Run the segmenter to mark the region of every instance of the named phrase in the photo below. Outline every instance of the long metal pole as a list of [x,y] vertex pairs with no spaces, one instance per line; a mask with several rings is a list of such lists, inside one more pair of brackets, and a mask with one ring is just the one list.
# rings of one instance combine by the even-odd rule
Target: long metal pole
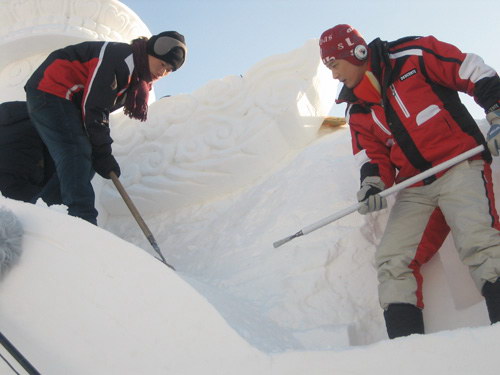
[[128,194],[119,180],[117,175],[113,172],[110,172],[110,176],[114,184],[121,196],[127,206],[153,248],[160,257],[162,262],[166,265],[173,270],[176,270],[173,266],[167,263],[154,237],[137,209]]
[[[389,188],[381,192],[379,196],[386,197],[418,182],[439,172],[463,161],[485,150],[483,144],[476,147],[457,156],[442,163],[423,172]],[[310,233],[345,216],[358,210],[365,202],[360,202],[347,208],[346,208],[305,227],[296,233],[273,243],[274,249],[296,238]]]
[[[12,357],[16,360],[18,364],[22,366],[24,370],[26,370],[29,375],[40,375],[40,373],[12,343],[0,332],[0,345],[2,345]],[[0,355],[11,368],[17,373],[19,373],[11,367],[9,361],[0,354]]]

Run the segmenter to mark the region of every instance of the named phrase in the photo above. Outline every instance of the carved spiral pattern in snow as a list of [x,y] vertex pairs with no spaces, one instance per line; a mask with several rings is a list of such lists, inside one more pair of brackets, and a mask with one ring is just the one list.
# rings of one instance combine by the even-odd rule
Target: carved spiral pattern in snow
[[[258,64],[243,76],[231,76],[212,81],[192,94],[164,98],[150,105],[147,123],[141,123],[129,119],[120,113],[113,114],[111,124],[114,152],[122,167],[122,179],[133,198],[138,201],[143,212],[152,214],[213,200],[250,185],[274,170],[282,159],[292,151],[297,151],[317,137],[317,131],[332,105],[331,99],[334,95],[335,85],[320,61],[317,41],[311,40],[299,49],[269,58]],[[127,214],[112,185],[108,183],[104,186],[100,200],[110,214]],[[330,82],[324,86],[317,85],[319,81]]]

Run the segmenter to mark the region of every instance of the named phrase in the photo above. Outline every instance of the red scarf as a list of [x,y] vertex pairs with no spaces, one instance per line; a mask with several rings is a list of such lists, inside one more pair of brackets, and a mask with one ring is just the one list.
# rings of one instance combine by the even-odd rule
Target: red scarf
[[134,69],[131,77],[131,81],[128,89],[124,107],[124,113],[130,117],[144,122],[147,118],[149,92],[152,86],[152,80],[149,65],[148,56],[146,50],[147,40],[139,38],[132,41],[132,46],[134,65]]

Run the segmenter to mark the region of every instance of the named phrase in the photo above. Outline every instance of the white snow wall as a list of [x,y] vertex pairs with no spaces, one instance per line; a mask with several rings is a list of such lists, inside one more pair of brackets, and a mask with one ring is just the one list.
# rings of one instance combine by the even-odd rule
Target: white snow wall
[[0,5],[0,48],[2,52],[0,56],[0,102],[16,100],[25,100],[25,95],[23,87],[28,78],[49,53],[56,49],[67,45],[89,40],[109,40],[127,42],[139,36],[151,36],[149,30],[136,14],[123,4],[116,0],[1,0]]

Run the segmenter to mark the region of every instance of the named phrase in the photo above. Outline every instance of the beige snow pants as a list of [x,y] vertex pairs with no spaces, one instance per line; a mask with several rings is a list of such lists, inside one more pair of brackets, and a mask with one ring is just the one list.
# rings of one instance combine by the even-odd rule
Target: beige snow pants
[[408,303],[418,306],[417,297],[421,284],[415,274],[415,259],[419,258],[418,249],[424,232],[431,216],[438,206],[440,208],[449,227],[460,258],[468,268],[479,291],[486,281],[494,282],[500,275],[500,226],[494,200],[490,166],[482,160],[464,161],[453,167],[430,185],[404,189],[397,196],[389,217],[386,229],[376,252],[376,263],[378,272],[380,305],[384,310],[392,303]]

